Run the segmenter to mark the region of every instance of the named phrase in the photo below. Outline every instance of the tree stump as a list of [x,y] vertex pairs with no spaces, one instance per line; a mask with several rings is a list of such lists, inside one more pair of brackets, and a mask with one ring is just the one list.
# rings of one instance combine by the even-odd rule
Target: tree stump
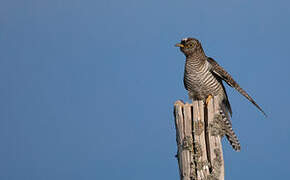
[[222,132],[218,119],[219,108],[217,104],[214,103],[218,97],[213,97],[206,106],[203,101],[193,101],[193,104],[184,103],[180,100],[175,102],[174,106],[174,110],[176,130],[176,138],[178,150],[177,155],[179,166],[180,180],[224,180],[224,167],[223,154],[221,142]]

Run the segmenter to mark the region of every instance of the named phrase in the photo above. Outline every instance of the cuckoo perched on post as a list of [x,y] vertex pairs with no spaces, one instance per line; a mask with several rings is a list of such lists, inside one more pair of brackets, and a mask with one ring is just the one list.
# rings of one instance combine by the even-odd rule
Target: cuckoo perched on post
[[215,60],[211,58],[206,56],[200,43],[197,39],[193,38],[183,38],[180,43],[176,44],[180,49],[186,57],[185,69],[184,76],[184,83],[185,87],[188,92],[190,99],[195,100],[204,100],[207,105],[209,101],[213,96],[218,96],[220,107],[220,112],[222,113],[223,119],[225,122],[226,129],[225,134],[230,143],[235,150],[238,151],[240,150],[240,145],[239,141],[232,128],[229,114],[232,115],[231,107],[222,81],[224,81],[230,86],[234,88],[245,97],[252,103],[266,116],[264,112],[260,107],[235,81],[230,74],[225,71]]

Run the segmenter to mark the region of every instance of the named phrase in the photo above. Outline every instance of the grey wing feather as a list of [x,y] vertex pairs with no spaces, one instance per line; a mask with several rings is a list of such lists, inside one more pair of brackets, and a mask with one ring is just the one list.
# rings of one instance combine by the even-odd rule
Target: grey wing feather
[[224,103],[226,107],[230,114],[231,117],[232,115],[232,111],[231,106],[228,99],[227,93],[224,86],[222,82],[221,83],[225,94],[225,98],[223,103]]
[[228,72],[227,72],[213,59],[209,57],[207,59],[210,64],[211,64],[212,72],[217,75],[223,80],[230,86],[234,88],[241,94],[245,97],[253,104],[266,116],[267,116],[266,114],[258,104],[248,95],[246,91],[241,88],[237,82],[235,82],[235,81]]

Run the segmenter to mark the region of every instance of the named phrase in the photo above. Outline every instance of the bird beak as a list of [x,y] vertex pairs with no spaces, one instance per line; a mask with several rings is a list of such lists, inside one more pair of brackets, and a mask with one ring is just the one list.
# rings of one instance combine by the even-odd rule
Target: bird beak
[[182,44],[178,43],[174,45],[177,47],[179,47],[183,48],[185,46]]

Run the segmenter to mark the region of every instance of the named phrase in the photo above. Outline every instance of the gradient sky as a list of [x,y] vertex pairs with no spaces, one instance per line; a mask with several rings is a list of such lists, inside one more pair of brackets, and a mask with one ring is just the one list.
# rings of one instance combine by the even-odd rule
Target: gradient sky
[[139,180],[158,179],[175,180],[179,179],[177,162],[175,158],[176,150],[175,132],[173,114],[173,103],[179,99],[188,100],[183,84],[184,55],[173,45],[183,38],[190,36],[200,39],[207,55],[216,59],[224,68],[228,70],[242,87],[247,90],[268,114],[268,118],[264,118],[262,114],[244,98],[232,89],[227,86],[228,93],[233,111],[233,126],[241,142],[242,152],[234,152],[228,142],[224,141],[224,148],[226,179],[242,180],[247,179],[259,179],[268,180],[289,178],[290,126],[288,111],[290,106],[290,73],[289,69],[290,35],[290,2],[285,0],[163,0],[159,1],[153,0],[45,0],[1,0],[0,5],[0,140],[2,145],[0,149],[0,180],[116,180]]

